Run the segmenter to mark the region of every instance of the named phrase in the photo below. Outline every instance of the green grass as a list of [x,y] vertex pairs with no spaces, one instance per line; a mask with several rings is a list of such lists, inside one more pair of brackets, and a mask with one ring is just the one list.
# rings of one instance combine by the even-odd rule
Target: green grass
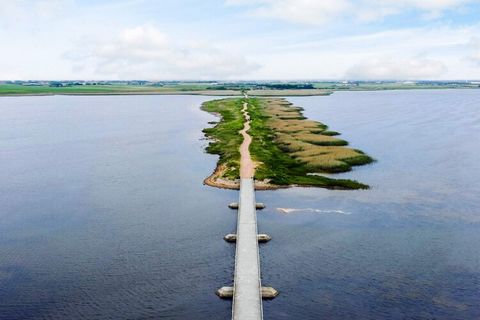
[[312,132],[315,133],[321,133],[322,135],[331,136],[335,136],[340,135],[340,133],[335,131],[327,130],[319,132]]
[[302,109],[294,106],[284,99],[274,98],[262,99],[262,113],[268,116],[268,120],[264,123],[275,132],[275,142],[282,151],[287,153],[306,166],[311,173],[336,173],[350,171],[352,166],[366,164],[374,161],[369,156],[358,150],[346,147],[348,143],[347,141],[333,137],[340,134],[337,132],[328,130],[328,126],[322,123],[310,120],[297,120],[303,117]]
[[119,84],[107,85],[109,84],[95,85],[76,85],[60,87],[51,87],[47,85],[30,85],[32,86],[13,84],[0,84],[0,95],[35,95],[70,94],[119,94],[126,93],[131,94],[172,92],[197,91],[206,90],[207,86],[206,85],[191,83],[193,84],[186,83],[184,84],[161,86],[135,85]]
[[11,84],[0,84],[0,95],[9,95],[46,94],[94,94],[103,93],[107,94],[112,93],[125,93],[167,91],[168,89],[161,87],[151,87],[127,85],[82,85],[63,87],[37,86],[27,86]]
[[239,178],[239,161],[240,157],[239,148],[244,138],[238,132],[243,128],[244,124],[243,114],[241,112],[243,101],[242,99],[223,99],[205,102],[201,108],[202,110],[220,115],[221,119],[213,128],[207,128],[203,130],[206,136],[212,140],[206,149],[207,153],[219,155],[218,165],[224,165],[228,168],[223,177],[235,180]]
[[[296,158],[292,153],[287,151],[277,140],[277,132],[267,124],[271,117],[265,113],[265,99],[255,98],[248,98],[248,109],[251,119],[251,127],[248,133],[252,136],[252,141],[250,148],[251,158],[259,164],[256,170],[255,179],[260,180],[268,180],[271,184],[281,186],[295,185],[345,189],[365,189],[369,186],[353,180],[328,178],[320,175],[308,175],[316,170],[307,163]],[[212,140],[206,149],[208,153],[219,155],[218,165],[224,165],[228,168],[223,177],[234,180],[239,178],[239,148],[243,140],[239,132],[243,128],[244,120],[241,111],[244,99],[225,99],[206,102],[202,105],[202,110],[218,114],[222,119],[212,128],[203,129],[206,136]],[[350,164],[346,161],[341,163],[344,172],[350,169]],[[366,155],[359,153],[365,161],[370,158]],[[360,164],[360,160],[349,159],[353,166],[356,160]],[[298,116],[293,118],[297,120]]]
[[252,137],[252,143],[250,146],[250,152],[253,160],[262,163],[256,170],[255,178],[259,180],[269,179],[273,184],[280,185],[295,185],[312,186],[328,188],[355,189],[366,189],[368,186],[353,180],[343,179],[333,179],[318,175],[307,175],[313,171],[307,164],[294,158],[290,153],[285,151],[281,147],[276,141],[276,133],[268,124],[269,117],[264,111],[262,104],[265,102],[257,98],[250,98],[248,111],[252,119],[249,133]]

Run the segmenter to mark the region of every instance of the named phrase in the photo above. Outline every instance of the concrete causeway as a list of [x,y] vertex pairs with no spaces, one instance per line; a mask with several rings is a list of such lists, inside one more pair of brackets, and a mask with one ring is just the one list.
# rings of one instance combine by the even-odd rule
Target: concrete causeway
[[258,320],[263,319],[260,267],[259,252],[257,234],[256,205],[254,191],[254,183],[253,178],[241,178],[240,185],[239,207],[238,211],[236,248],[234,282],[234,290],[232,312],[232,319],[237,320]]

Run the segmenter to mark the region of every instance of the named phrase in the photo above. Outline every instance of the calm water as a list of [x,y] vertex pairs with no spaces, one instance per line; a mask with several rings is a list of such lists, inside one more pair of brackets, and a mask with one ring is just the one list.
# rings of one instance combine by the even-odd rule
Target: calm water
[[[234,247],[221,239],[224,234],[235,230],[235,214],[225,206],[237,198],[237,192],[204,187],[202,181],[214,168],[216,157],[203,153],[202,127],[215,118],[197,108],[206,97],[180,96],[59,97],[0,98],[0,319],[229,319],[231,304],[214,296],[215,288],[232,283]],[[370,184],[373,189],[366,191],[336,191],[302,188],[257,193],[257,199],[269,205],[258,217],[260,231],[270,233],[275,239],[261,248],[263,282],[281,291],[279,298],[264,303],[265,319],[480,319],[480,165],[480,91],[440,91],[352,92],[323,97],[290,98],[292,102],[305,108],[306,116],[329,124],[354,146],[371,154],[379,161],[342,175]]]

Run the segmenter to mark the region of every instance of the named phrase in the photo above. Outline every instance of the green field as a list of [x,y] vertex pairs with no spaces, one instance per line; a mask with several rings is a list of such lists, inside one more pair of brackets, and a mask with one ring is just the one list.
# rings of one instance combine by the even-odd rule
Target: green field
[[108,81],[95,83],[83,81],[25,81],[23,82],[0,82],[0,96],[19,95],[82,95],[139,94],[192,94],[209,95],[232,96],[239,95],[243,90],[248,91],[250,96],[294,96],[327,95],[335,91],[347,91],[419,89],[454,89],[458,88],[479,89],[479,84],[467,82],[386,82],[364,82],[346,82],[322,81],[306,82],[217,82],[173,81],[159,82],[137,81]]
[[164,86],[160,87],[152,86],[128,85],[79,85],[60,87],[54,87],[46,85],[38,86],[31,86],[11,84],[0,84],[0,95],[35,95],[70,94],[131,94],[154,93],[164,93],[188,91],[204,90],[206,86],[198,85],[180,85],[168,87]]
[[[229,96],[239,96],[244,89],[238,88],[227,88],[220,86],[215,86],[198,83],[182,83],[178,84],[163,86],[141,85],[128,85],[124,84],[112,85],[79,85],[59,87],[54,87],[46,85],[38,86],[32,86],[12,84],[0,84],[0,96],[43,95],[134,95],[149,94],[170,95],[177,94]],[[285,90],[259,89],[249,90],[251,95],[258,96],[298,96],[321,95],[329,95],[331,91],[316,89],[301,89],[297,90],[293,89]]]

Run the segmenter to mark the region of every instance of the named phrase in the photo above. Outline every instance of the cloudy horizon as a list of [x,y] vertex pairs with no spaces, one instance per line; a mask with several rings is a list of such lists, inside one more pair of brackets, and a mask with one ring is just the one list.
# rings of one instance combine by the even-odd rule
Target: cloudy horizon
[[138,79],[157,80],[345,80],[480,80],[480,3],[470,0],[322,0],[214,0],[199,2],[188,0],[179,1],[125,0],[82,1],[66,0],[19,0],[0,3],[0,35],[2,42],[0,53],[0,80],[102,79],[117,80]]

